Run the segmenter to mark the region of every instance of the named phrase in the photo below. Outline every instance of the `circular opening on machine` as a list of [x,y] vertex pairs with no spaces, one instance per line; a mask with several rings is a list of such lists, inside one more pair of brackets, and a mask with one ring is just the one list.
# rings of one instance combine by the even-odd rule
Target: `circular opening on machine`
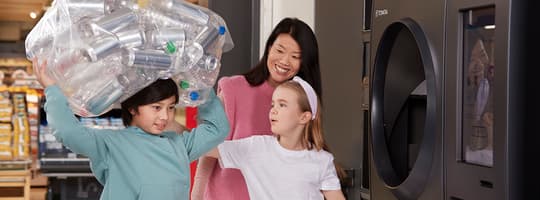
[[413,198],[422,191],[430,172],[433,157],[435,137],[434,123],[435,111],[435,86],[433,64],[428,44],[420,27],[410,19],[406,19],[394,23],[387,27],[380,41],[375,60],[372,87],[372,100],[371,111],[373,160],[378,174],[389,187],[395,190],[404,190],[410,196],[405,199]]

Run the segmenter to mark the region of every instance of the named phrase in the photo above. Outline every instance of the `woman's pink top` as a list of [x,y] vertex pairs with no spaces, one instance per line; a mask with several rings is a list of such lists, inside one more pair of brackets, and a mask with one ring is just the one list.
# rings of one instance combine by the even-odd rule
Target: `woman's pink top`
[[[230,132],[225,140],[234,140],[248,137],[254,135],[272,135],[269,120],[269,113],[271,106],[271,102],[272,94],[275,88],[268,84],[266,81],[261,85],[254,87],[250,86],[242,74],[237,76],[223,77],[218,82],[218,93],[223,98],[224,106],[230,125]],[[240,171],[236,169],[222,169],[217,163],[207,183],[204,200],[249,200],[249,196],[246,184]]]

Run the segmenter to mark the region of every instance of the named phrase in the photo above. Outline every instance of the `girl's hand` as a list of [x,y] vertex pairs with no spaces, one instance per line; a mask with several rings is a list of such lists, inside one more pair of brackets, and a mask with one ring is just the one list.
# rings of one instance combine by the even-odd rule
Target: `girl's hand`
[[47,66],[47,62],[45,59],[44,61],[40,63],[39,60],[40,59],[35,58],[32,60],[33,68],[33,69],[39,83],[45,88],[56,83],[54,79],[51,78],[48,74],[46,70]]

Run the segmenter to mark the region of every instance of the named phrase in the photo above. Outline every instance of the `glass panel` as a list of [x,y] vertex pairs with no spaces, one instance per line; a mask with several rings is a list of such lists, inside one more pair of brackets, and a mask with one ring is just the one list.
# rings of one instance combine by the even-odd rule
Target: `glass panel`
[[490,167],[493,166],[493,91],[495,91],[493,81],[495,70],[494,62],[495,26],[495,9],[491,7],[470,10],[463,13],[463,37],[464,41],[463,45],[462,88],[462,144],[463,160],[468,163],[476,164]]

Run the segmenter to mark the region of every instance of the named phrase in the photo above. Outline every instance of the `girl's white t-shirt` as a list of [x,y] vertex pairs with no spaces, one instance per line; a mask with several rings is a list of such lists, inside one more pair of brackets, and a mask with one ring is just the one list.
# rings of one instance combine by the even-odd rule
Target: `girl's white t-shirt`
[[246,181],[249,193],[251,199],[264,200],[286,199],[291,200],[324,200],[321,190],[340,190],[340,183],[336,173],[332,154],[323,150],[319,151],[315,150],[308,150],[294,151],[283,148],[278,142],[276,137],[266,135],[264,136],[253,136],[237,140],[226,141],[218,146],[220,157],[220,163],[223,168],[233,168],[240,169]]

